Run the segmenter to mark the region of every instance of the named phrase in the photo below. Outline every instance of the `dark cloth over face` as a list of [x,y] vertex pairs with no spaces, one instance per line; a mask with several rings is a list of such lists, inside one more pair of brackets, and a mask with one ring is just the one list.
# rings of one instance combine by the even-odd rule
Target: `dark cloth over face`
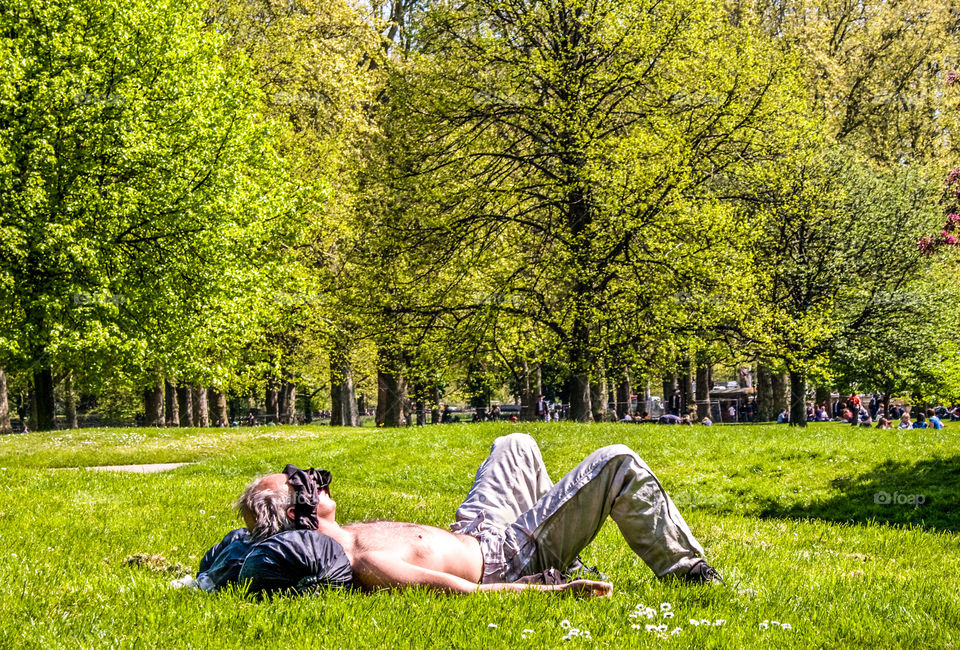
[[352,572],[349,560],[342,546],[330,537],[312,530],[290,530],[279,533],[255,546],[244,561],[239,577],[240,581],[249,581],[250,593],[267,593],[280,590],[309,591],[316,587],[344,587],[352,584]]
[[207,551],[200,563],[197,581],[205,591],[217,591],[227,585],[237,581],[244,561],[247,555],[253,547],[249,532],[245,529],[236,529],[227,534],[222,540]]
[[319,524],[316,512],[316,507],[319,502],[319,491],[325,491],[329,494],[329,487],[332,480],[331,473],[323,469],[312,469],[302,470],[291,464],[287,464],[283,472],[287,476],[288,484],[294,489],[294,525],[296,529],[316,530]]

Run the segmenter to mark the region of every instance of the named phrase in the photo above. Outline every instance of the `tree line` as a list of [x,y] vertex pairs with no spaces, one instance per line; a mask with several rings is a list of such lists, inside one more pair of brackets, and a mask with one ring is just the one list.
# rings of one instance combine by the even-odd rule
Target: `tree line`
[[617,403],[651,382],[707,389],[713,368],[756,364],[763,394],[789,395],[794,424],[802,425],[809,391],[858,390],[935,399],[960,398],[956,236],[957,186],[955,128],[960,9],[955,2],[604,0],[477,0],[463,4],[417,0],[379,0],[357,7],[341,0],[97,0],[10,0],[0,8],[0,428],[10,431],[8,393],[29,406],[36,429],[52,429],[59,409],[74,426],[78,409],[143,413],[146,423],[196,425],[227,419],[228,398],[254,395],[268,416],[279,421],[322,400],[334,424],[357,425],[366,394],[385,427],[439,419],[439,406],[452,386],[479,405],[505,385],[531,415],[545,390],[565,399],[575,420],[601,419],[611,394]]

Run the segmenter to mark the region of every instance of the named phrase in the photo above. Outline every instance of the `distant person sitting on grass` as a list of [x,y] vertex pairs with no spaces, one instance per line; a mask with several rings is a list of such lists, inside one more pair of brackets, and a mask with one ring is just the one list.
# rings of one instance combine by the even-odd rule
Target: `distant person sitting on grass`
[[912,425],[910,417],[908,413],[903,413],[900,417],[900,421],[897,428],[900,429],[908,429],[912,428]]
[[933,409],[927,409],[927,417],[930,428],[937,430],[943,429],[943,424],[940,418]]
[[[415,586],[455,593],[533,590],[567,592],[587,596],[607,596],[613,592],[610,582],[576,579],[567,583],[560,573],[578,562],[577,554],[593,540],[609,514],[614,519],[630,547],[661,578],[675,578],[688,583],[720,582],[719,574],[703,559],[704,551],[652,471],[633,451],[622,445],[605,446],[590,455],[556,484],[551,481],[536,442],[529,435],[516,433],[496,439],[451,527],[452,532],[421,524],[373,520],[341,526],[336,522],[336,502],[330,498],[330,473],[323,470],[301,470],[289,464],[283,473],[265,476],[250,484],[237,503],[247,526],[247,547],[227,546],[242,561],[235,579],[249,583],[252,592],[311,587],[333,574],[332,583],[347,583],[366,589],[399,588]],[[226,550],[215,546],[204,560],[200,570],[213,573],[217,554]],[[246,533],[235,530],[220,544],[226,546],[231,535],[242,536]]]

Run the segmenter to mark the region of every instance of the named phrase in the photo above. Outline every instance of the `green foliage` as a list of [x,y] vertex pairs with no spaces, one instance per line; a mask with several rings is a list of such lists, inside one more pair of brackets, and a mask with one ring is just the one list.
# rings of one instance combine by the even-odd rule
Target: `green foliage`
[[[403,77],[396,80],[392,97],[415,140],[393,184],[428,202],[396,228],[421,240],[421,256],[477,293],[446,307],[484,319],[504,319],[499,332],[519,326],[562,356],[572,376],[589,377],[616,347],[621,357],[691,327],[704,314],[713,321],[738,317],[738,300],[706,301],[692,308],[673,299],[677,294],[713,293],[743,260],[732,240],[743,240],[745,224],[719,198],[723,175],[732,175],[774,152],[787,135],[797,90],[787,59],[778,58],[753,29],[733,27],[719,3],[573,2],[540,3],[478,2],[463,10],[437,5],[419,35],[421,46]],[[718,295],[726,296],[743,290],[734,278]],[[507,298],[490,305],[488,295]]]
[[256,246],[273,214],[284,209],[283,197],[271,187],[280,169],[271,143],[272,133],[258,112],[259,98],[240,65],[227,67],[218,59],[223,37],[202,27],[200,4],[180,0],[158,3],[102,2],[8,2],[0,16],[5,51],[16,64],[6,69],[1,138],[4,247],[1,296],[14,345],[7,346],[19,367],[66,366],[100,378],[118,372],[135,379],[158,372],[222,382],[240,342],[255,322],[257,297],[264,279]]

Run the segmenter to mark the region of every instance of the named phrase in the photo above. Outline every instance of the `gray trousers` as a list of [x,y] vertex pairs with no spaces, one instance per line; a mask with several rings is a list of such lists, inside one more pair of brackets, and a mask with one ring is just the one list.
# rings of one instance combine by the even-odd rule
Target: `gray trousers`
[[658,577],[685,573],[703,557],[704,552],[652,471],[632,450],[621,444],[598,449],[554,485],[551,481],[536,442],[528,434],[516,433],[495,439],[488,457],[478,470],[473,486],[457,511],[452,532],[471,535],[479,539],[484,558],[483,582],[511,582],[521,577],[552,568],[564,570],[595,537],[608,515],[615,521],[628,544]]

